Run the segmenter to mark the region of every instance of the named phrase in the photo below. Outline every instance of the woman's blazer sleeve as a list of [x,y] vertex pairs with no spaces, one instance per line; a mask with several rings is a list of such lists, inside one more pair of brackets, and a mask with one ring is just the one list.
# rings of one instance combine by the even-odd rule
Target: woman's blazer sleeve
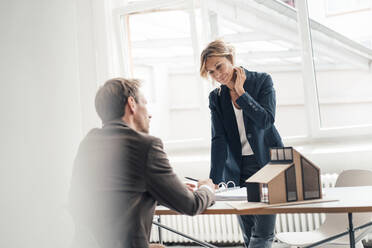
[[273,87],[273,82],[271,76],[263,72],[260,77],[258,77],[256,82],[247,82],[250,83],[254,83],[255,87],[258,87],[259,89],[257,96],[257,102],[247,91],[236,100],[236,103],[243,109],[243,113],[247,115],[256,127],[263,129],[266,129],[270,127],[274,124],[275,117],[276,101],[275,91]]
[[226,135],[224,130],[223,123],[223,119],[222,115],[221,110],[218,105],[218,90],[215,90],[210,93],[209,100],[209,106],[211,114],[211,162],[210,177],[213,181],[216,184],[220,183],[223,178],[223,171],[226,163],[227,151]]

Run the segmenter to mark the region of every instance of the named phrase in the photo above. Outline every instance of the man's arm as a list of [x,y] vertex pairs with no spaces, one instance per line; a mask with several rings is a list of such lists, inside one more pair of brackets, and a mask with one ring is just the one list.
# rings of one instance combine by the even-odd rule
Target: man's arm
[[[163,149],[162,143],[160,139],[154,138],[150,146],[145,171],[146,186],[149,192],[159,203],[179,212],[183,214],[191,215],[195,215],[200,213],[213,204],[214,200],[214,186],[210,179],[208,180],[212,191],[205,187],[199,187],[199,189],[194,192],[192,192],[187,188],[185,184],[181,182],[174,172],[169,163],[169,161]],[[205,184],[208,185],[207,181]]]

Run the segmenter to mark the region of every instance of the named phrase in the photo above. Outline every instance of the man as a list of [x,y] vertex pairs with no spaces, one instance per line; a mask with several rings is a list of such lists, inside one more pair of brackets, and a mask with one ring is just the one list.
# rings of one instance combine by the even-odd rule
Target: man
[[75,160],[71,186],[70,198],[73,215],[77,221],[79,227],[83,227],[91,233],[99,245],[104,248],[144,248],[148,247],[152,221],[157,202],[183,214],[194,215],[201,213],[214,202],[214,185],[210,179],[199,181],[197,190],[193,192],[177,178],[169,164],[160,139],[148,135],[150,116],[147,112],[145,98],[139,91],[139,82],[135,80],[128,80],[121,78],[115,78],[108,81],[98,90],[95,101],[96,110],[103,123],[103,127],[91,130],[81,143]]

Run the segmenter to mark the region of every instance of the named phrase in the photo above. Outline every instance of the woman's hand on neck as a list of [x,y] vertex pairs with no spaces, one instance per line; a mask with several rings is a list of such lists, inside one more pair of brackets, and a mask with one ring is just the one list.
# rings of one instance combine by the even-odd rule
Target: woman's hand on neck
[[235,87],[234,82],[231,81],[227,84],[225,85],[230,89],[228,90],[232,90],[235,91]]

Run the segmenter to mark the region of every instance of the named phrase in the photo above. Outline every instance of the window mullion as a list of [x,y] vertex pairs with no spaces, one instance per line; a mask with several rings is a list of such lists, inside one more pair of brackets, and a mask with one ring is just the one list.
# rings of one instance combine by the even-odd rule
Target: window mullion
[[309,23],[309,19],[307,5],[307,0],[296,0],[297,13],[298,27],[299,33],[302,49],[302,75],[304,88],[305,108],[307,118],[308,122],[308,134],[311,139],[318,136],[320,131],[321,123],[318,95],[316,76],[314,68],[313,53],[311,37],[311,32]]

